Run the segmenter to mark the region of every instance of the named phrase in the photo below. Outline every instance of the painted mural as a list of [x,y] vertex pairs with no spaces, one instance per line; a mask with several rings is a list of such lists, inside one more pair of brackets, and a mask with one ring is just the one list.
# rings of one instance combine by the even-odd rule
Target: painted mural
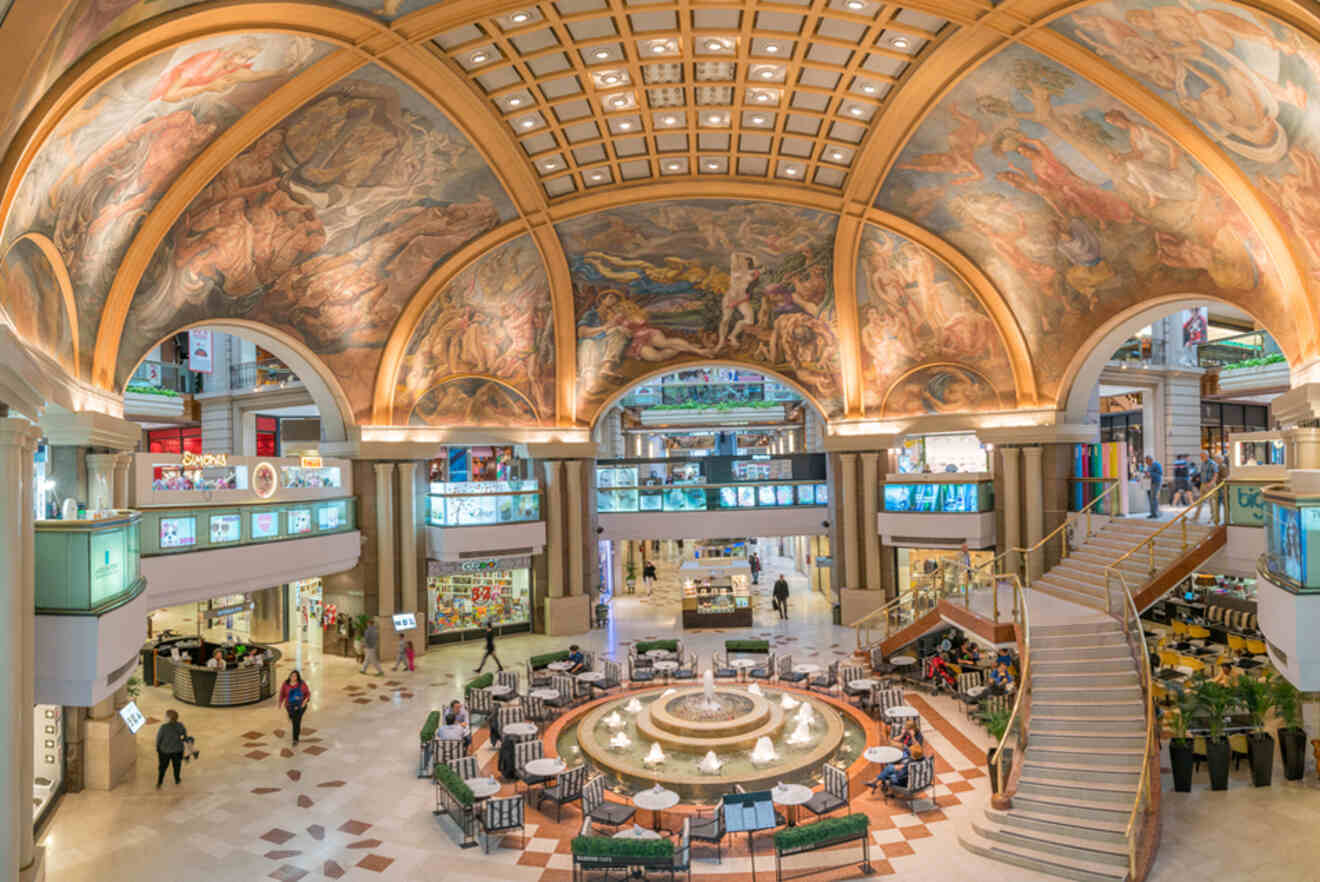
[[19,337],[46,353],[70,373],[74,373],[74,327],[58,283],[55,270],[47,256],[30,240],[24,239],[15,243],[0,263],[0,309]]
[[[1180,110],[1222,146],[1291,227],[1302,248],[1311,280],[1320,280],[1320,45],[1265,15],[1243,6],[1193,0],[1135,0],[1126,3],[1102,2],[1057,20],[1053,27],[1115,64]],[[1135,148],[1150,151],[1146,144]]]
[[[329,50],[328,45],[281,34],[247,34],[197,41],[143,61],[91,93],[81,105],[64,118],[37,155],[19,189],[4,231],[6,245],[26,233],[36,232],[51,238],[68,268],[82,321],[80,338],[94,342],[97,319],[114,275],[139,225],[174,180],[203,149],[259,101]],[[90,370],[91,345],[82,347],[83,371]]]
[[1000,390],[1013,390],[1012,370],[999,331],[970,287],[927,249],[895,233],[868,224],[864,228],[857,274],[858,325],[862,362],[863,403],[869,413],[878,413],[886,393],[896,379],[926,362],[957,362],[976,365]]
[[883,187],[876,205],[927,226],[973,257],[1002,292],[1018,319],[1037,365],[1038,383],[1044,396],[1056,394],[1058,380],[1080,344],[1101,323],[1146,298],[1164,293],[1197,293],[1244,305],[1271,328],[1282,316],[1261,314],[1262,290],[1278,283],[1260,269],[1268,264],[1257,236],[1230,197],[1199,165],[1143,119],[1095,87],[1029,49],[1014,46],[996,54],[950,92],[914,134]]
[[[554,332],[549,284],[541,257],[530,236],[525,235],[485,253],[456,276],[424,310],[400,365],[395,392],[395,414],[412,413],[415,402],[438,380],[457,374],[480,374],[500,380],[520,393],[532,405],[534,417],[541,422],[554,422]],[[446,387],[446,400],[461,386]],[[498,395],[487,386],[477,387],[484,394]]]
[[1005,402],[989,379],[978,371],[966,365],[940,364],[921,367],[896,381],[886,392],[880,415],[886,417],[926,414],[962,413],[1000,409],[1011,402]]
[[199,194],[163,241],[133,300],[119,356],[119,382],[152,344],[185,323],[211,318],[243,318],[283,329],[305,343],[340,378],[360,419],[368,419],[377,357],[406,302],[444,259],[468,242],[516,214],[490,167],[455,126],[424,98],[381,69],[373,67],[336,84],[287,117],[236,158]]
[[472,377],[462,377],[443,382],[425,392],[413,408],[408,419],[408,425],[435,426],[467,425],[506,426],[528,426],[538,424],[538,416],[532,404],[515,390],[496,381]]
[[831,268],[836,217],[814,210],[767,203],[693,199],[612,209],[557,224],[574,280],[578,376],[578,418],[585,421],[610,393],[662,365],[715,358],[755,364],[787,375],[802,384],[831,416],[843,412]]

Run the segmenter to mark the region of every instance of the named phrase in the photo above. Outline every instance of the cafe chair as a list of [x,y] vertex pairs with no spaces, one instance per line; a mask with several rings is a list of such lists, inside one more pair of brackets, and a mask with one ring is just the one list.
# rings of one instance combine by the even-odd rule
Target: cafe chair
[[629,661],[629,680],[633,683],[643,683],[652,681],[656,678],[656,673],[649,663],[649,660],[644,660],[635,656],[630,656]]
[[931,810],[935,807],[933,795],[934,780],[933,763],[933,757],[926,757],[919,761],[909,762],[907,769],[908,776],[906,785],[889,788],[893,797],[907,804],[909,812],[916,813],[914,805],[924,791],[931,790]]
[[984,685],[983,674],[980,670],[960,674],[957,679],[958,700],[963,706],[965,713],[970,716],[972,710],[979,705],[981,697],[969,694],[970,690]]
[[1267,655],[1267,649],[1264,641],[1255,639],[1246,639],[1246,648],[1248,653],[1254,656],[1263,655]]
[[808,683],[809,688],[813,690],[828,693],[832,692],[838,684],[838,673],[839,663],[836,661],[829,665],[823,673],[810,679]]
[[529,689],[549,687],[554,673],[547,669],[536,670],[532,666],[529,659],[525,664]]
[[494,714],[495,707],[491,695],[485,688],[468,690],[466,697],[472,726],[476,725],[475,720],[477,716],[481,716],[484,723],[488,724]]
[[546,700],[546,704],[558,711],[562,711],[574,705],[576,692],[574,678],[566,674],[557,674],[552,679],[551,687],[557,691],[557,697]]
[[1243,636],[1230,633],[1226,635],[1229,650],[1238,654],[1246,653],[1247,649],[1246,640]]
[[695,653],[687,655],[686,661],[680,661],[680,667],[673,671],[671,679],[676,680],[695,680],[697,676],[697,657]]
[[[681,834],[678,841],[675,845],[672,858],[672,864],[668,869],[670,876],[671,882],[680,874],[686,873],[688,882],[691,882],[691,817],[685,817]],[[662,872],[666,868],[659,868]]]
[[722,863],[722,841],[727,833],[722,805],[716,804],[712,815],[708,817],[703,814],[696,817],[687,819],[689,833],[692,840],[715,845],[717,850],[717,863]]
[[1170,629],[1173,635],[1180,640],[1186,640],[1188,637],[1188,625],[1180,620],[1176,619],[1170,622]]
[[839,677],[842,694],[855,704],[861,706],[869,697],[872,690],[865,688],[854,688],[848,684],[854,681],[866,678],[864,667],[857,665],[846,665],[839,668]]
[[812,798],[803,805],[818,817],[839,809],[848,807],[850,801],[848,776],[846,770],[827,763],[823,768],[824,778],[824,789],[813,794]]
[[728,666],[727,656],[722,656],[717,652],[712,654],[712,668],[713,676],[718,679],[736,679],[737,675],[737,670]]
[[[787,817],[781,812],[776,810],[774,814],[776,826],[785,826],[787,823]],[[747,791],[743,784],[734,784],[734,792],[738,794],[746,794]]]
[[748,677],[752,679],[764,680],[769,681],[775,676],[776,670],[776,655],[772,652],[768,654],[766,662],[761,666],[755,667],[748,670]]
[[536,775],[526,771],[527,763],[544,757],[543,746],[540,740],[533,739],[515,744],[514,751],[515,777],[528,789],[537,786],[541,786],[553,778],[551,776]]
[[1247,760],[1250,764],[1249,744],[1246,734],[1233,734],[1228,737],[1233,763],[1234,770],[1238,769],[1242,761]]
[[876,690],[873,708],[880,719],[884,720],[884,712],[890,708],[902,705],[904,701],[901,689],[894,687],[886,689]]
[[466,781],[480,776],[479,763],[477,757],[469,755],[448,761],[447,765],[459,778]]
[[894,666],[886,661],[882,647],[878,646],[871,649],[869,655],[870,665],[873,672],[885,678],[894,672]]
[[778,674],[780,683],[798,684],[807,679],[806,675],[801,673],[794,672],[792,659],[791,655],[786,655],[778,662]]
[[602,662],[604,678],[601,682],[591,684],[594,689],[599,690],[603,695],[613,689],[619,689],[622,684],[622,666],[617,662],[606,660]]
[[524,710],[521,705],[500,707],[496,711],[496,728],[501,738],[503,739],[504,727],[512,723],[522,722],[526,720]]
[[584,823],[596,822],[617,828],[630,822],[636,813],[636,807],[605,799],[603,777],[598,775],[588,782],[582,791],[582,808],[584,816]]
[[511,691],[506,695],[494,697],[496,701],[503,702],[517,701],[518,697],[519,674],[515,671],[507,671],[501,671],[496,673],[496,683],[502,685],[511,687]]
[[521,838],[524,828],[525,800],[522,794],[510,797],[489,799],[481,806],[481,810],[477,817],[478,824],[485,835],[485,853],[489,854],[491,834],[517,829]]
[[549,721],[554,715],[543,699],[529,696],[525,696],[522,700],[523,709],[527,720],[540,725]]
[[463,739],[436,739],[434,759],[435,763],[447,763],[464,757],[467,753]]
[[581,800],[583,796],[584,785],[587,770],[585,765],[578,765],[559,774],[557,781],[554,785],[542,788],[537,795],[537,808],[539,809],[542,801],[548,799],[556,804],[556,823],[560,822],[563,805]]
[[1211,632],[1206,628],[1200,625],[1190,625],[1188,628],[1188,635],[1189,639],[1203,642],[1211,636]]

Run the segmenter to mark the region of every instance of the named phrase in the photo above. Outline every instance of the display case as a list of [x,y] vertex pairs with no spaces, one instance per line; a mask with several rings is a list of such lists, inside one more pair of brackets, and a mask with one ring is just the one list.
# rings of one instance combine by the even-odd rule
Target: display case
[[535,521],[540,519],[540,493],[536,480],[517,480],[513,481],[450,482],[432,482],[428,521],[433,526],[454,527]]
[[165,453],[135,453],[133,479],[133,507],[138,509],[209,504],[248,504],[265,501],[307,501],[351,495],[353,491],[349,461],[316,457],[252,457],[223,454]]
[[883,503],[885,512],[947,513],[973,513],[993,510],[992,482],[988,481],[965,482],[937,481],[925,481],[909,483],[886,483],[883,488]]
[[433,566],[427,581],[428,603],[428,638],[461,638],[465,632],[477,632],[489,621],[501,630],[511,626],[527,626],[530,622],[530,570],[525,567],[502,570],[466,572],[440,572]]
[[105,613],[137,597],[145,587],[140,568],[141,534],[141,514],[128,511],[112,511],[104,518],[85,520],[42,520],[35,523],[35,556],[36,610],[45,613]]
[[149,556],[196,551],[355,530],[355,498],[342,498],[315,502],[294,502],[276,505],[149,509],[141,513],[142,553]]
[[741,627],[751,627],[753,623],[752,606],[746,573],[739,572],[726,575],[708,576],[697,576],[685,579],[682,603],[683,624],[686,629]]

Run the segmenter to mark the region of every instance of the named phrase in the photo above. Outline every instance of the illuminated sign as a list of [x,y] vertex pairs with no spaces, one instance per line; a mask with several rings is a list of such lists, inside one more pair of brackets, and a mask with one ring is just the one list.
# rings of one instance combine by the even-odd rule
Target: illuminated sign
[[428,576],[432,577],[460,573],[499,572],[530,568],[530,555],[522,555],[488,559],[474,559],[455,561],[428,560]]
[[252,475],[252,490],[260,498],[271,498],[279,487],[278,475],[274,466],[268,462],[261,462],[254,467]]
[[203,453],[199,454],[188,452],[183,452],[181,463],[184,467],[223,467],[227,465],[227,454],[220,453],[216,454],[210,453]]
[[302,456],[300,459],[300,467],[308,469],[318,469],[322,467],[322,458],[319,456]]
[[132,734],[136,734],[146,723],[146,719],[134,701],[131,701],[119,710],[119,714]]

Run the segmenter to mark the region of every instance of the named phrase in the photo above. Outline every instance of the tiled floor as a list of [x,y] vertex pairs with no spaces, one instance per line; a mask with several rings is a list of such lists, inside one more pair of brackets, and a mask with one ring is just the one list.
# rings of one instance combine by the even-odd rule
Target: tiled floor
[[[426,712],[454,696],[481,654],[478,642],[429,651],[414,672],[363,677],[350,660],[310,653],[303,664],[314,693],[298,749],[291,748],[287,719],[270,702],[231,711],[200,709],[172,702],[166,689],[146,689],[138,701],[155,720],[176,707],[198,743],[202,758],[185,766],[183,785],[154,790],[154,721],[138,734],[138,764],[132,779],[113,791],[66,794],[44,836],[51,882],[319,880],[323,879],[554,882],[570,879],[568,842],[581,817],[575,807],[565,809],[563,824],[530,810],[525,837],[503,837],[489,854],[459,849],[453,825],[432,815],[434,796],[429,781],[417,778],[417,731]],[[1216,879],[1320,879],[1320,845],[1310,836],[1320,805],[1313,783],[1249,790],[1243,769],[1226,794],[1166,795],[1166,839],[1152,880]],[[987,736],[947,699],[913,696],[938,759],[937,810],[914,815],[869,794],[855,776],[853,807],[872,816],[872,862],[877,872],[925,882],[940,880],[1039,882],[1045,877],[968,854],[956,842],[956,829],[968,807],[987,800],[983,764]],[[608,656],[622,658],[630,641],[679,633],[705,661],[729,634],[681,632],[675,581],[668,571],[653,595],[626,596],[616,600],[610,627],[574,639]],[[831,624],[826,599],[808,592],[795,577],[791,620],[782,623],[769,607],[770,577],[761,584],[753,633],[768,636],[781,651],[825,661],[846,655],[855,645],[855,633]],[[713,851],[698,847],[693,874],[728,882],[750,879],[746,837],[729,837],[723,862],[716,864]],[[564,646],[565,640],[527,635],[501,639],[498,652],[506,665],[520,664],[529,654]],[[772,878],[774,864],[767,836],[757,839],[757,877]],[[812,879],[861,878],[855,864]],[[476,754],[488,768],[495,762],[482,734]],[[838,852],[801,859],[838,863],[850,857]],[[1265,845],[1287,834],[1287,849]]]

